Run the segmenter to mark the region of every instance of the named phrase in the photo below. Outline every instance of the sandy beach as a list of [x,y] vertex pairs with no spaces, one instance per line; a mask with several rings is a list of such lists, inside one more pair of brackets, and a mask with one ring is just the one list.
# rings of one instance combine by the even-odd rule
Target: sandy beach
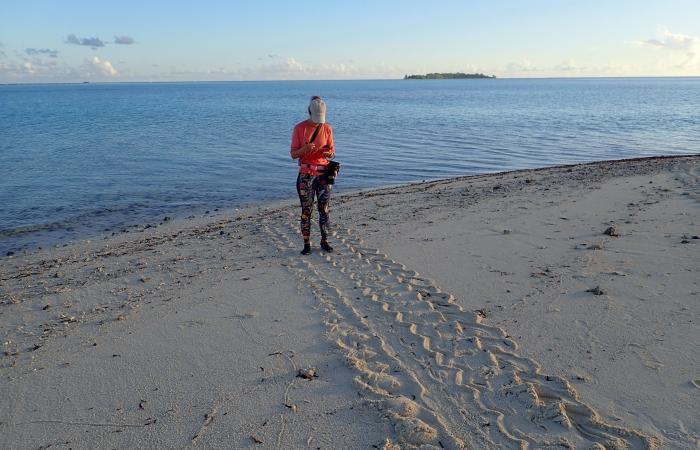
[[700,172],[700,155],[613,161],[451,179],[335,196],[332,201],[334,254],[319,251],[317,227],[311,228],[315,246],[311,256],[301,257],[297,200],[163,224],[62,247],[22,253],[0,259],[0,447],[9,449],[52,448],[176,448],[451,449],[542,448],[615,449],[700,448]]

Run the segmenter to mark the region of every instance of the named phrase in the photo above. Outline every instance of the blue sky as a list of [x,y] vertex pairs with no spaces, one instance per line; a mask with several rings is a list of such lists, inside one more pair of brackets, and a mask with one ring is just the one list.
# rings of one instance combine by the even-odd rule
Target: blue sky
[[398,78],[407,73],[475,71],[506,77],[598,76],[700,76],[700,0],[582,0],[419,1],[246,1],[129,1],[26,1],[3,0],[0,4],[0,82],[225,80]]

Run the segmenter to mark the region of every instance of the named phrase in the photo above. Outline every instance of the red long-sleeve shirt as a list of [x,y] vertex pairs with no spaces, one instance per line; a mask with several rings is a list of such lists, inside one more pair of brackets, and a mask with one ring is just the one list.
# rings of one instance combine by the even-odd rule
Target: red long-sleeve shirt
[[[308,153],[299,158],[299,164],[328,165],[328,159],[322,154],[325,152],[331,152],[331,157],[334,156],[334,148],[333,131],[330,124],[324,123],[321,127],[314,141],[317,149],[315,152]],[[291,151],[297,150],[309,142],[317,126],[318,125],[306,120],[297,124],[294,128],[291,143]]]

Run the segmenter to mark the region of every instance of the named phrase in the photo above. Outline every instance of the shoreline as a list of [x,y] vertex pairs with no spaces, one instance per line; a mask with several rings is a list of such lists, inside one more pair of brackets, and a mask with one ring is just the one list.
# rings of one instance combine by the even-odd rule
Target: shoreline
[[[164,225],[183,224],[192,219],[207,218],[211,220],[231,216],[249,209],[267,208],[297,202],[296,198],[267,199],[258,206],[252,201],[238,205],[228,206],[201,206],[194,208],[184,208],[181,212],[163,210],[157,215],[142,214],[137,220],[122,219],[114,224],[103,223],[87,227],[76,221],[56,222],[20,227],[0,233],[0,260],[23,253],[50,248],[66,247],[87,240],[105,240],[118,235],[141,232]],[[588,165],[595,166],[600,164],[630,162],[674,158],[692,158],[698,156],[696,153],[686,155],[666,155],[605,160],[570,164],[560,164],[549,166],[492,172],[396,184],[351,190],[335,196],[333,198],[359,196],[369,192],[406,188],[416,185],[450,182],[511,173],[515,174]],[[91,213],[98,219],[102,219],[102,214]],[[64,234],[46,236],[45,232]],[[79,232],[74,233],[77,227]]]
[[[20,254],[0,260],[0,324],[4,355],[0,359],[0,394],[9,401],[0,408],[1,447],[61,445],[83,447],[151,446],[385,448],[420,446],[486,448],[557,445],[573,447],[694,448],[700,443],[700,424],[692,412],[700,384],[698,253],[700,239],[700,154],[616,160],[469,176],[347,193],[333,198],[334,254],[319,252],[317,226],[312,226],[313,253],[300,258],[296,201],[287,199],[217,217],[201,217],[128,234]],[[318,377],[298,378],[298,369],[316,368]]]

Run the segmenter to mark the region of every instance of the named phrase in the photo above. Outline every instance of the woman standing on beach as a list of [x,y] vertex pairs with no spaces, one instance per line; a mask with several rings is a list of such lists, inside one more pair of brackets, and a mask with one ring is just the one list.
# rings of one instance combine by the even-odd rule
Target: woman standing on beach
[[304,245],[301,255],[307,255],[311,251],[310,236],[312,209],[317,196],[321,237],[320,247],[327,252],[332,252],[333,248],[327,243],[329,220],[329,203],[332,186],[324,175],[324,171],[329,162],[328,158],[335,157],[332,126],[325,121],[326,109],[325,102],[318,96],[313,96],[308,107],[309,118],[297,124],[294,128],[292,137],[290,154],[293,159],[299,159],[299,171],[296,184],[302,210],[300,222]]

